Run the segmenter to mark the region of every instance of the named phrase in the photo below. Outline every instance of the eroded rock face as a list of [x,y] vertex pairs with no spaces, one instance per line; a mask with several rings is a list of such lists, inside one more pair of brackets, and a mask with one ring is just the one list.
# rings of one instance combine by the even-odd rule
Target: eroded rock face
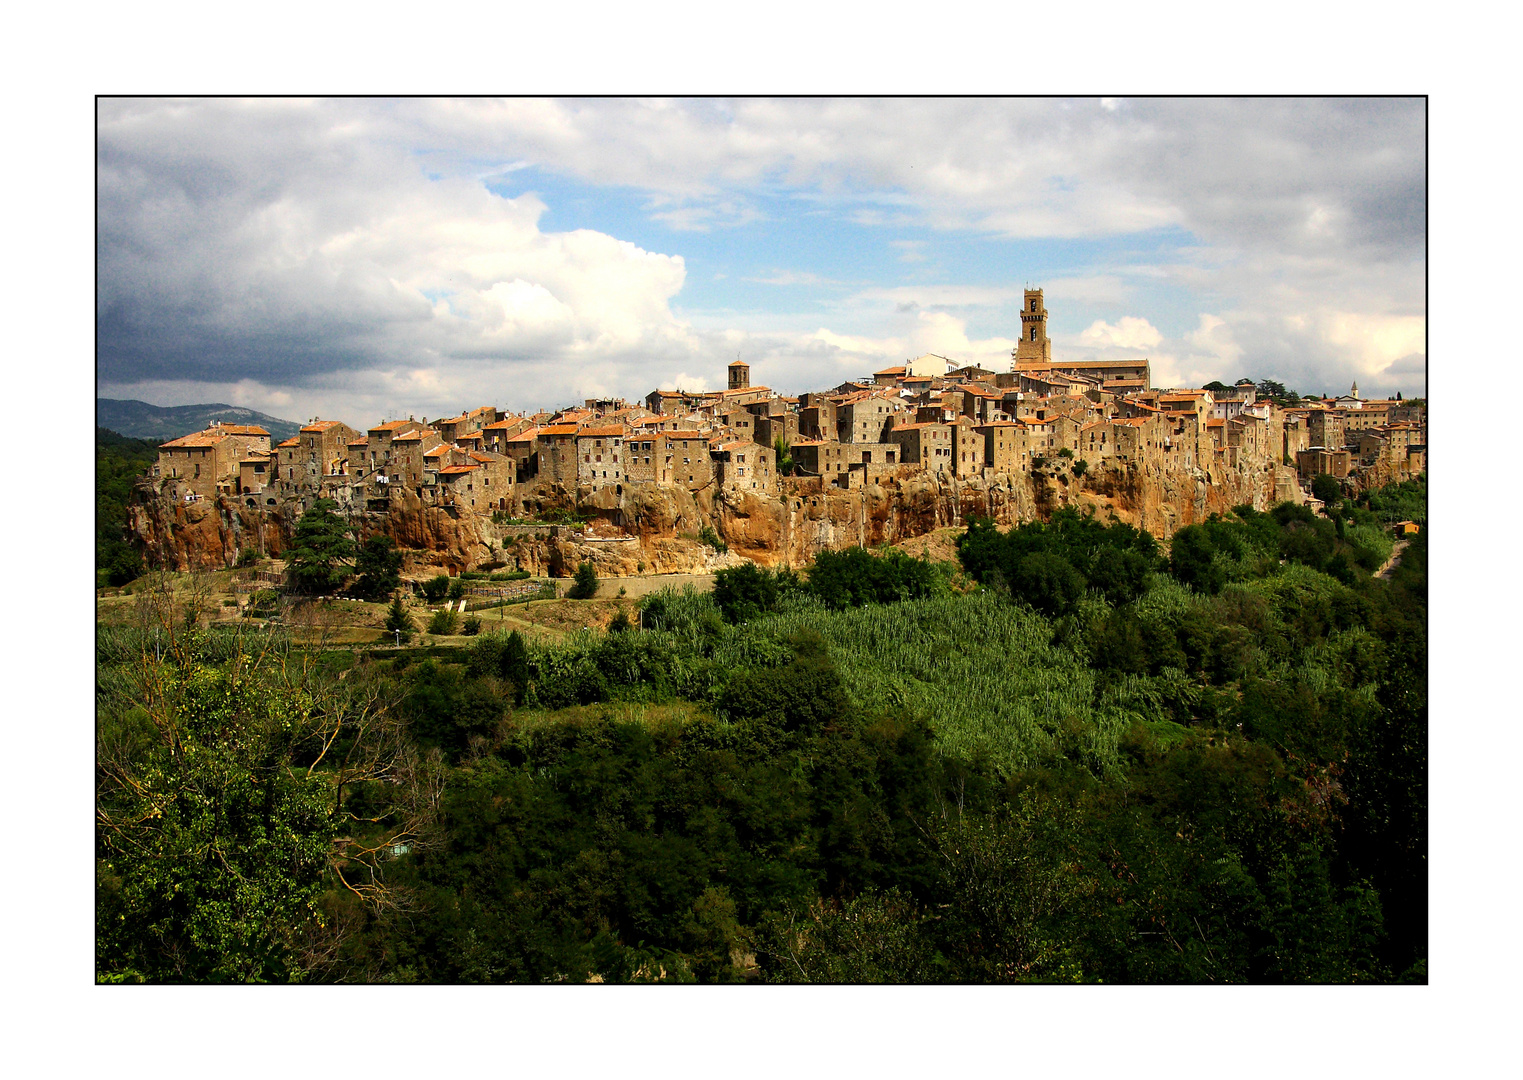
[[[406,492],[394,499],[390,513],[359,513],[350,517],[359,538],[384,533],[404,552],[404,573],[459,572],[499,559],[537,576],[570,576],[582,561],[591,561],[600,576],[615,577],[646,573],[707,573],[748,559],[767,566],[805,566],[821,551],[900,542],[983,515],[1008,524],[1045,518],[1069,505],[1141,527],[1165,540],[1180,528],[1245,503],[1265,510],[1283,497],[1291,469],[1270,465],[1239,469],[1176,470],[1154,465],[1122,465],[1109,460],[1094,467],[1083,477],[1024,474],[958,480],[940,475],[912,474],[855,489],[824,486],[816,479],[785,481],[779,494],[639,485],[616,495],[609,487],[578,494],[544,484],[521,493],[519,508],[525,517],[559,509],[594,514],[594,527],[501,525],[486,516],[428,505]],[[129,528],[152,564],[181,570],[231,567],[244,547],[277,557],[287,550],[302,509],[296,502],[256,510],[227,499],[185,505],[147,495],[129,510]],[[711,526],[730,548],[723,556],[696,539],[703,526]]]
[[127,506],[127,530],[130,539],[140,546],[149,565],[180,571],[225,569],[235,564],[241,551],[247,548],[277,558],[287,550],[294,522],[278,508],[255,510],[226,499],[185,504],[156,495]]

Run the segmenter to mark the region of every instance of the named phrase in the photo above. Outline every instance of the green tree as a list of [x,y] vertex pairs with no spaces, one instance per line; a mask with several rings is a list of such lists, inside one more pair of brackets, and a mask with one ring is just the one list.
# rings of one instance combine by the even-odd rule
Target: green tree
[[1316,475],[1313,479],[1311,487],[1312,495],[1328,506],[1335,506],[1342,497],[1342,489],[1337,479],[1328,474],[1322,473]]
[[156,445],[151,441],[126,438],[106,429],[96,428],[96,554],[97,584],[123,585],[141,575],[144,568],[141,553],[129,542],[126,531],[127,505],[131,501],[133,484],[152,466],[157,454]]
[[776,468],[779,476],[787,476],[792,475],[795,464],[791,456],[791,445],[784,441],[781,434],[774,439],[774,449],[777,463]]
[[288,561],[291,584],[297,591],[312,594],[330,593],[337,590],[349,575],[344,564],[355,557],[355,548],[348,525],[336,512],[337,506],[332,500],[318,499],[303,515],[296,527],[293,549]]
[[414,627],[414,623],[405,606],[400,595],[394,595],[388,610],[385,626],[386,631],[393,634],[400,632],[404,641]]
[[378,598],[391,594],[400,586],[401,553],[397,551],[391,538],[383,534],[372,534],[358,551],[355,568],[360,577],[355,589],[362,596]]
[[422,585],[421,590],[424,598],[430,602],[437,602],[445,598],[450,588],[450,578],[444,574],[439,574]]
[[726,621],[733,624],[742,622],[774,610],[779,596],[779,585],[773,574],[750,561],[739,566],[720,570],[715,576],[714,599]]
[[899,551],[891,551],[876,557],[861,546],[840,551],[819,553],[808,572],[807,589],[835,610],[867,603],[886,603],[929,596],[938,588],[938,576],[928,560],[913,558]]
[[1086,585],[1084,576],[1064,557],[1050,552],[1039,551],[1026,555],[1017,566],[1016,572],[1010,581],[1011,592],[1014,597],[1025,601],[1044,615],[1053,616],[1064,614],[1083,596]]
[[1204,526],[1192,525],[1179,530],[1172,538],[1169,564],[1172,575],[1181,582],[1203,593],[1216,594],[1226,582],[1224,573],[1214,560],[1215,550],[1211,535]]
[[319,918],[318,902],[334,834],[334,791],[322,773],[292,767],[289,748],[314,725],[313,701],[301,686],[283,686],[262,677],[240,660],[217,667],[183,654],[173,662],[153,663],[143,683],[146,690],[134,715],[148,749],[138,755],[120,753],[108,740],[98,750],[97,853],[97,976],[104,981],[161,982],[291,981],[303,975],[300,938]]
[[573,584],[568,591],[567,596],[574,599],[590,599],[596,595],[598,579],[595,569],[589,560],[580,564],[575,574]]

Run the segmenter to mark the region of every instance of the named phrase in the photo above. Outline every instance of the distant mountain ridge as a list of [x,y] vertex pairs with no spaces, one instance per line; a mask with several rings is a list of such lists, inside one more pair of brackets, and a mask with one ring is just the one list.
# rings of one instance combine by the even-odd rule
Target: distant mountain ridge
[[204,429],[213,421],[262,426],[270,432],[272,445],[296,435],[302,425],[246,408],[219,403],[166,407],[140,401],[97,398],[96,425],[123,435],[136,438],[166,441]]

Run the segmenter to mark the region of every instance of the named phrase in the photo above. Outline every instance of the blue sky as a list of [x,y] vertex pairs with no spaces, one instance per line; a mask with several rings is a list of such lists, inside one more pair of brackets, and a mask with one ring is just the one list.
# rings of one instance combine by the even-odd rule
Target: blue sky
[[554,406],[597,393],[640,397],[655,386],[715,386],[736,354],[753,364],[753,379],[789,392],[817,389],[929,351],[1006,370],[1024,284],[1044,287],[1057,357],[1148,356],[1162,386],[1267,376],[1303,390],[1424,393],[1426,358],[1426,106],[1418,99],[746,99],[101,100],[97,154],[99,205],[98,392],[171,404],[224,399],[300,420],[323,414],[367,424],[382,415],[437,415],[487,401],[512,410]]

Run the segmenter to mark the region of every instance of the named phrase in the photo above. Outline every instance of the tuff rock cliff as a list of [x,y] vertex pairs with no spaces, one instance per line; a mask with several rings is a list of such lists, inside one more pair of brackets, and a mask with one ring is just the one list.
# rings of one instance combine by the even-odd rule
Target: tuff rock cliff
[[[1107,460],[1080,477],[1042,472],[956,480],[920,472],[850,490],[821,484],[818,479],[786,480],[780,494],[642,485],[616,496],[608,487],[577,495],[547,484],[528,489],[519,499],[519,511],[528,518],[555,509],[596,515],[590,527],[501,525],[487,517],[428,504],[407,493],[393,499],[389,513],[356,513],[351,519],[361,540],[376,532],[388,534],[405,554],[404,573],[454,572],[501,560],[536,575],[569,576],[581,561],[591,561],[601,577],[645,573],[704,573],[748,559],[768,566],[806,566],[819,551],[901,542],[982,514],[1005,524],[1044,519],[1061,506],[1092,508],[1104,518],[1140,526],[1165,540],[1180,528],[1245,503],[1261,509],[1299,495],[1290,470],[1269,464],[1237,469],[1173,470],[1161,465],[1129,465]],[[151,564],[182,571],[231,567],[245,547],[279,558],[288,548],[302,507],[294,501],[269,509],[252,509],[228,499],[179,505],[144,488],[129,512],[129,530]],[[730,548],[723,556],[696,539],[703,526],[711,526]]]

